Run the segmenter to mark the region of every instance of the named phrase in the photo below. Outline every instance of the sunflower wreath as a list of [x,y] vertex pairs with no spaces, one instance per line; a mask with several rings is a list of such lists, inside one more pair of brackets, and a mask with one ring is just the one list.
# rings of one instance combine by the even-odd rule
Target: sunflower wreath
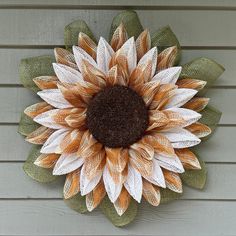
[[142,197],[149,203],[154,206],[179,198],[182,192],[182,181],[192,187],[203,189],[206,179],[206,169],[204,163],[191,148],[197,145],[213,132],[221,116],[219,111],[208,104],[209,99],[204,97],[207,90],[224,71],[223,67],[212,60],[205,58],[198,58],[182,66],[178,66],[181,51],[179,42],[169,26],[162,28],[150,36],[148,30],[144,30],[135,11],[124,11],[115,17],[112,23],[109,43],[102,37],[97,41],[84,21],[78,20],[65,27],[65,48],[54,48],[55,57],[45,56],[23,59],[20,65],[20,77],[23,85],[37,93],[44,101],[27,107],[22,115],[18,131],[27,138],[25,139],[34,145],[23,167],[27,175],[40,182],[50,182],[65,174],[64,198],[67,205],[81,213],[94,210],[98,205],[115,226],[123,226],[131,222],[137,213],[137,203],[141,202]]

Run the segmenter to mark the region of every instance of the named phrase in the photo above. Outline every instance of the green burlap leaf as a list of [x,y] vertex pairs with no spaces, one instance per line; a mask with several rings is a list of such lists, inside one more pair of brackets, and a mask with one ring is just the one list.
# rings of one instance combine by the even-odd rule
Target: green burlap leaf
[[64,201],[68,207],[69,206],[72,209],[80,213],[84,213],[88,211],[86,205],[86,201],[85,196],[81,196],[79,192],[78,194],[77,194],[71,198],[67,199],[64,199]]
[[175,200],[179,199],[182,195],[181,193],[177,193],[166,188],[164,189],[163,187],[161,190],[161,202],[159,203],[164,204],[170,202],[174,200]]
[[174,65],[175,64],[176,66],[179,62],[181,57],[181,49],[180,44],[176,36],[171,29],[168,25],[164,27],[159,29],[159,30],[151,35],[152,48],[153,47],[157,47],[158,49],[158,53],[159,53],[165,49],[172,46],[177,46],[178,52],[177,50],[177,54]]
[[52,175],[52,170],[50,169],[46,169],[35,165],[34,162],[41,153],[40,152],[41,146],[37,145],[34,145],[31,150],[27,159],[23,166],[23,169],[28,176],[37,181],[43,183],[48,183],[53,181],[57,179],[58,177],[59,176]]
[[22,113],[21,116],[20,122],[18,128],[18,132],[23,135],[26,136],[31,133],[39,127],[40,125],[33,121],[33,119],[29,117],[24,113]]
[[64,34],[64,40],[65,46],[67,50],[70,50],[73,45],[78,45],[78,36],[80,32],[82,32],[89,36],[94,42],[98,42],[97,41],[92,32],[89,28],[85,21],[81,20],[76,20],[65,27]]
[[198,121],[200,122],[204,124],[205,124],[211,128],[211,135],[210,135],[206,137],[202,139],[205,140],[211,137],[211,136],[214,132],[220,120],[222,114],[223,113],[212,106],[211,105],[207,105],[204,110],[200,112],[202,116],[200,120]]
[[194,79],[203,80],[207,82],[207,83],[203,90],[202,90],[198,93],[200,97],[201,96],[204,95],[211,86],[215,83],[216,79],[218,79],[224,71],[224,67],[213,60],[208,58],[201,57],[193,60],[188,63],[183,65],[182,70],[180,77],[181,78],[189,78],[187,77]]
[[198,158],[201,166],[201,170],[185,170],[185,172],[181,174],[180,175],[181,178],[183,182],[184,183],[189,186],[194,188],[201,189],[205,186],[207,176],[207,172],[205,164],[202,160]]
[[127,10],[120,13],[114,17],[111,25],[110,34],[110,41],[111,39],[113,34],[116,29],[121,23],[121,21],[124,25],[129,37],[135,36],[135,40],[143,30],[143,28],[141,24],[138,16],[136,12],[132,10]]
[[115,226],[120,227],[124,226],[132,222],[134,219],[137,213],[137,206],[136,202],[132,199],[128,208],[122,216],[119,216],[116,211],[113,205],[109,199],[108,197],[105,197],[100,205],[100,207],[102,210],[102,211],[106,216]]
[[53,69],[52,64],[55,60],[54,56],[37,56],[39,57],[34,57],[23,59],[22,59],[20,63],[19,70],[20,79],[24,87],[28,88],[34,91],[35,92],[39,91],[39,89],[33,81],[32,79],[36,77],[45,75],[46,76],[54,75],[55,74]]

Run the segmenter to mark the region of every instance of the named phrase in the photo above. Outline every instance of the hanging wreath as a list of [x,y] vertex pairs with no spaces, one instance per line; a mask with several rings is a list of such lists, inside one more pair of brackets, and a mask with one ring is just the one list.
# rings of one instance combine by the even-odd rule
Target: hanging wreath
[[23,59],[20,65],[20,77],[23,85],[36,92],[43,101],[27,107],[22,115],[18,131],[27,138],[25,139],[34,145],[24,165],[24,170],[27,175],[40,182],[50,182],[65,174],[64,195],[65,202],[73,209],[81,213],[94,210],[98,205],[115,226],[122,226],[128,224],[134,219],[137,211],[137,203],[144,199],[154,206],[180,197],[183,191],[182,182],[192,187],[203,189],[206,179],[206,169],[203,161],[197,156],[192,147],[197,146],[213,132],[221,116],[219,111],[208,105],[209,99],[204,97],[207,90],[224,71],[223,67],[210,59],[198,58],[182,66],[178,66],[180,59],[180,44],[169,26],[160,29],[151,36],[148,30],[144,30],[135,11],[125,11],[116,16],[112,23],[109,43],[102,37],[97,41],[84,21],[76,21],[65,27],[65,48],[54,48],[55,57],[45,56]]

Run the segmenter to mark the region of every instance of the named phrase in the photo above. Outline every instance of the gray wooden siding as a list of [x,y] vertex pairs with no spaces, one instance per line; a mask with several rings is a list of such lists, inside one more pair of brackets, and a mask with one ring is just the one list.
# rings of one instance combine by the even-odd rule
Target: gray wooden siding
[[[0,137],[0,235],[170,235],[236,235],[236,147],[235,143],[236,137],[236,33],[235,29],[236,15],[236,0],[198,0],[193,1],[181,0],[177,1],[171,0],[121,0],[117,1],[107,0],[44,0],[40,1],[26,0],[0,0]],[[202,158],[206,161],[208,170],[208,180],[204,191],[193,190],[185,186],[183,198],[170,204],[155,208],[145,204],[140,206],[139,213],[134,223],[124,228],[115,228],[98,210],[90,214],[81,215],[69,209],[62,201],[62,193],[63,177],[55,183],[45,185],[39,184],[30,179],[23,173],[22,166],[30,147],[17,132],[17,127],[21,111],[27,106],[39,100],[33,93],[23,88],[20,83],[18,73],[18,65],[21,58],[47,54],[51,54],[54,46],[63,45],[63,30],[65,25],[78,18],[83,18],[89,25],[96,36],[102,35],[107,37],[111,20],[116,13],[127,7],[136,9],[140,16],[143,25],[153,31],[159,27],[170,24],[183,46],[183,54],[182,63],[200,56],[206,56],[214,59],[225,66],[226,71],[207,95],[211,98],[211,103],[223,111],[223,115],[215,135],[209,140],[201,145],[198,151]]]

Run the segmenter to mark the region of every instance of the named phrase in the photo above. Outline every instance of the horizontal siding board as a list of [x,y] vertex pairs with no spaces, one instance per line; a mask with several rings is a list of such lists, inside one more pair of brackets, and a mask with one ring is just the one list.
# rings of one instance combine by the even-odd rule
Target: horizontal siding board
[[[22,58],[32,57],[42,55],[49,55],[53,54],[53,49],[10,49],[0,48],[0,71],[2,72],[0,76],[0,84],[20,84],[18,72],[19,63]],[[236,73],[236,68],[235,64],[236,58],[236,50],[183,50],[182,55],[182,64],[183,64],[197,57],[208,57],[213,59],[224,66],[226,70],[219,80],[216,82],[216,86],[236,86],[236,81],[235,77]]]
[[[236,127],[218,127],[214,135],[207,141],[202,143],[196,150],[199,155],[207,162],[232,162],[236,163],[235,152],[234,148],[236,137]],[[1,137],[0,135],[0,151],[1,149],[0,161],[23,161],[27,158],[31,145],[27,143],[21,135],[17,133],[17,125],[2,125],[0,128]],[[222,150],[227,150],[227,152],[224,152],[224,155],[222,155]]]
[[116,1],[110,0],[66,0],[68,1],[60,0],[42,0],[39,2],[37,1],[35,2],[31,0],[1,0],[0,2],[0,6],[45,6],[43,7],[52,6],[107,6],[202,6],[213,7],[217,6],[232,7],[236,6],[236,4],[234,0],[226,0],[222,1],[218,0],[200,0],[196,1],[192,0],[178,0],[178,3],[174,0],[144,0],[130,0],[129,1],[123,0]]
[[[64,27],[72,21],[80,18],[86,21],[96,35],[108,36],[110,25],[113,17],[120,11],[114,10],[75,10],[71,9],[65,10],[37,9],[31,9],[27,10],[21,9],[0,9],[0,22],[5,22],[0,25],[0,45],[63,45],[63,33]],[[182,46],[236,46],[236,33],[234,29],[235,25],[236,15],[234,11],[201,11],[191,10],[187,11],[179,10],[164,10],[160,11],[154,10],[138,10],[143,25],[152,31],[158,28],[169,24],[178,37]]]
[[[0,87],[0,111],[1,109],[0,118],[0,123],[5,123],[12,122],[14,123],[19,121],[20,114],[26,107],[40,100],[39,99],[36,94],[34,94],[30,91],[24,88],[10,88]],[[221,110],[223,113],[220,124],[236,124],[236,116],[235,118],[236,106],[229,106],[230,103],[236,99],[236,94],[234,89],[210,89],[207,96],[211,98],[211,103]]]
[[[62,191],[63,187],[64,179],[63,177],[59,178],[56,182],[47,184],[41,184],[34,181],[24,174],[22,167],[22,163],[0,163],[0,198],[62,198]],[[200,190],[192,189],[186,186],[184,188],[184,193],[181,199],[215,199],[213,200],[221,199],[236,200],[236,191],[232,191],[232,189],[236,189],[236,164],[232,165],[228,164],[207,164],[208,176],[207,183],[204,190]]]
[[205,235],[209,236],[224,235],[234,235],[236,230],[235,218],[236,202],[208,201],[176,201],[167,205],[163,205],[156,208],[149,206],[143,206],[139,211],[139,213],[135,221],[127,227],[123,228],[114,227],[99,211],[81,215],[67,208],[62,201],[58,200],[44,201],[40,200],[34,201],[12,201],[2,200],[0,203],[0,234],[3,235],[157,235],[174,236]]

